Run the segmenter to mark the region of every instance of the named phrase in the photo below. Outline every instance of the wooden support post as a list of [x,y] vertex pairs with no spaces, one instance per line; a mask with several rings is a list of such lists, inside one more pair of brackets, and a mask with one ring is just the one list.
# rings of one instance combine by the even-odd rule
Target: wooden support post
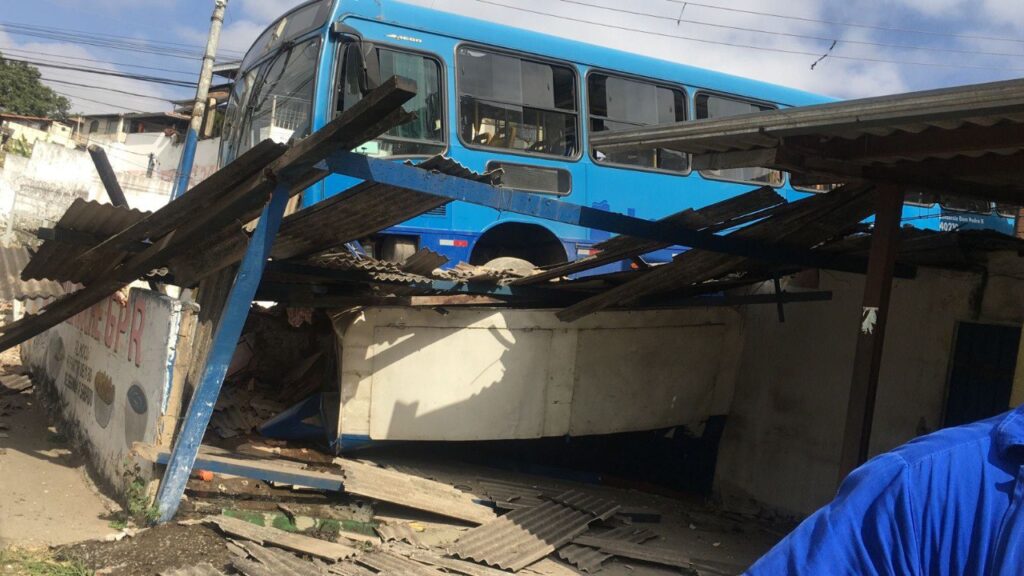
[[881,186],[875,190],[877,209],[871,243],[855,357],[839,471],[839,482],[858,466],[867,460],[878,385],[895,263],[898,246],[904,193],[902,188],[893,186]]
[[102,183],[111,201],[114,206],[128,207],[128,202],[105,153],[104,149],[96,145],[92,145],[88,147],[88,151],[96,168]]

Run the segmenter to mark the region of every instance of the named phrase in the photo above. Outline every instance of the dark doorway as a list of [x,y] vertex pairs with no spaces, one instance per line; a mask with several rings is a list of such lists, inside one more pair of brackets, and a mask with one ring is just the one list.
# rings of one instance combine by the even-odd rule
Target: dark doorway
[[949,381],[949,388],[943,425],[947,427],[973,422],[1008,411],[1021,335],[1021,328],[962,322],[958,326]]

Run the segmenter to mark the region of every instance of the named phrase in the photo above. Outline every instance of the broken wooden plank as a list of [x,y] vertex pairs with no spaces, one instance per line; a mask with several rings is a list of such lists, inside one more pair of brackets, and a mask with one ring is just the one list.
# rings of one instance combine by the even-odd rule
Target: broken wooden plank
[[[738,238],[794,247],[813,246],[858,223],[873,212],[869,185],[848,185],[827,194],[816,195],[800,201],[784,205],[770,217],[730,234]],[[692,249],[679,255],[671,262],[644,273],[635,279],[605,291],[564,309],[556,314],[562,321],[573,321],[613,305],[631,304],[642,296],[680,289],[730,273],[749,262],[749,258],[704,250]]]
[[[304,486],[321,490],[342,491],[344,478],[340,475],[301,469],[296,463],[277,462],[270,459],[244,459],[215,455],[201,452],[196,459],[194,467],[215,473],[228,474],[274,482]],[[149,445],[137,443],[133,446],[133,453],[146,460],[160,464],[166,464],[171,456],[169,451]]]
[[431,565],[468,576],[507,576],[508,572],[496,569],[471,562],[450,558],[442,557],[432,553],[424,551],[410,552],[409,557],[419,562]]
[[209,563],[202,563],[197,565],[173,570],[160,572],[158,576],[225,576],[225,574]]
[[345,492],[373,499],[397,504],[477,524],[481,524],[494,519],[495,515],[492,510],[474,501],[474,497],[446,484],[423,478],[351,460],[338,458],[335,462],[343,471]]
[[621,540],[584,535],[573,539],[571,543],[598,549],[605,553],[620,557],[687,569],[691,568],[694,562],[692,558],[685,554],[673,549],[651,546]]
[[255,562],[246,558],[237,558],[232,560],[232,565],[240,572],[246,576],[293,576],[324,575],[329,574],[327,566],[319,562],[303,560],[288,552],[271,548],[267,548],[253,542],[243,543],[242,547],[247,554],[256,560]]
[[206,518],[206,522],[215,525],[222,531],[229,535],[249,540],[261,545],[267,544],[302,554],[334,562],[353,556],[358,552],[355,548],[284,531],[278,529],[259,526],[239,519],[226,516],[213,516]]
[[[785,200],[772,188],[766,186],[754,190],[696,210],[689,209],[669,216],[660,220],[692,228],[714,232],[743,223],[738,219],[753,213],[763,218],[762,211],[770,207],[784,204]],[[617,236],[593,246],[598,253],[512,282],[511,285],[529,285],[569,275],[669,247],[671,245],[655,241],[625,236]]]

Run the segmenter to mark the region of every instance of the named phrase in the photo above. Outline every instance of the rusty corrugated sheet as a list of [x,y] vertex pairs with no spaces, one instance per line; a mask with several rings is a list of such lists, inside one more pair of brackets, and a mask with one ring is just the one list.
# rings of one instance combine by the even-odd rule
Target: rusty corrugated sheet
[[28,263],[31,256],[27,248],[22,246],[1,246],[0,251],[0,300],[18,300],[55,297],[62,296],[66,292],[60,283],[49,280],[21,280],[21,273]]
[[[551,501],[532,508],[526,508],[515,510],[489,523],[469,531],[456,542],[451,551],[453,556],[508,570],[517,571],[541,559],[586,531],[592,522],[604,518]],[[609,511],[609,517],[618,507],[594,506],[600,509]]]
[[406,272],[423,276],[428,276],[432,275],[433,271],[439,268],[448,262],[448,258],[427,248],[422,248],[401,263],[401,269]]
[[[22,278],[39,280],[46,279],[89,284],[95,279],[95,275],[102,272],[99,268],[79,258],[94,245],[71,244],[47,239],[42,245],[22,272]],[[57,223],[54,228],[90,235],[100,241],[104,240],[145,218],[150,213],[112,205],[76,199]]]
[[[449,199],[384,185],[364,183],[294,214],[285,219],[274,245],[273,256],[280,259],[298,256],[356,240],[450,202]],[[491,182],[494,174],[478,174],[448,158],[437,156],[416,165],[421,169],[478,181]]]
[[[558,549],[558,556],[584,572],[592,573],[600,569],[603,563],[614,556],[603,552],[596,548],[574,544],[569,544]],[[599,537],[615,540],[619,540],[639,544],[656,537],[654,533],[645,529],[640,529],[630,526],[624,526],[600,533]]]

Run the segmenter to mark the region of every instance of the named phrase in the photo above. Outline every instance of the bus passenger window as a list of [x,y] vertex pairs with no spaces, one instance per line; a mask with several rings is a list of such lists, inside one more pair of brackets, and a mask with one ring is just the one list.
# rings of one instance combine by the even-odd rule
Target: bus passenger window
[[575,72],[568,67],[523,59],[516,56],[491,53],[476,48],[460,47],[458,51],[459,130],[461,138],[467,145],[509,149],[520,152],[573,158],[578,153],[578,113]]
[[[741,99],[708,94],[697,94],[695,99],[696,119],[718,118],[759,112],[775,109],[772,107]],[[714,170],[702,170],[701,174],[708,178],[775,186],[780,186],[783,181],[783,172],[757,167]]]
[[264,75],[257,81],[249,102],[250,112],[240,152],[267,138],[282,143],[310,135],[312,120],[312,103],[314,92],[314,83],[320,44],[319,39],[314,39],[284,50],[271,60]]
[[[682,90],[665,87],[646,82],[593,73],[588,76],[589,119],[591,133],[609,130],[622,130],[651,125],[676,123],[686,120],[686,109],[685,96]],[[681,152],[658,148],[659,149],[606,151],[592,149],[591,154],[596,162],[639,167],[676,172],[688,172],[688,156]]]
[[[377,47],[369,52],[368,58],[376,58],[382,81],[396,75],[413,80],[417,86],[417,94],[403,106],[404,110],[416,113],[415,120],[393,128],[377,139],[364,144],[356,151],[372,156],[382,157],[401,156],[431,156],[442,153],[445,148],[444,106],[440,63],[435,59],[418,54]],[[339,104],[342,110],[349,108],[363,98],[360,78],[364,64],[359,56],[360,45],[354,44],[347,47],[342,84],[339,88]]]

